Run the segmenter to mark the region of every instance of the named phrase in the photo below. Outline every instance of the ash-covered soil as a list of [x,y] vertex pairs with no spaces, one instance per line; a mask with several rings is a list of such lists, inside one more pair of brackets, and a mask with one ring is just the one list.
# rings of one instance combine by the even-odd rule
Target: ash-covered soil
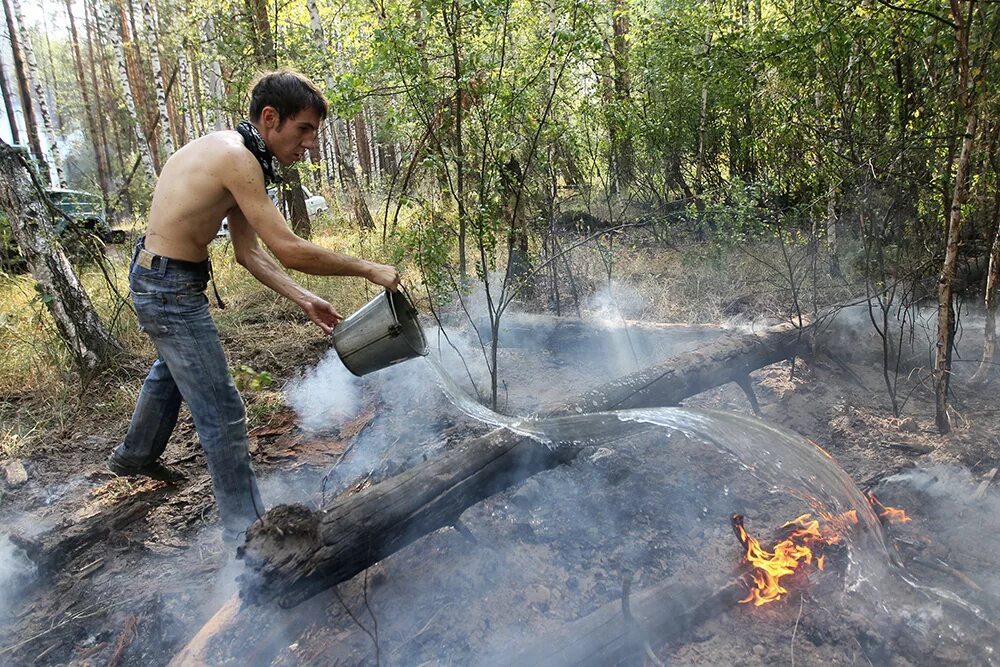
[[[206,655],[219,664],[341,665],[510,664],[527,645],[545,642],[564,626],[608,604],[620,604],[627,578],[634,598],[654,585],[703,586],[707,596],[744,572],[729,516],[743,513],[748,529],[766,543],[778,534],[781,524],[810,509],[789,494],[772,492],[712,445],[679,435],[651,432],[586,450],[569,464],[540,474],[465,511],[458,526],[429,534],[334,590],[324,592],[260,631],[264,646],[212,645]],[[797,578],[787,598],[763,607],[732,603],[665,642],[648,632],[648,653],[669,664],[891,664],[895,665],[994,664],[998,633],[977,611],[998,613],[998,481],[989,484],[988,472],[1000,464],[1000,424],[989,392],[956,391],[959,428],[949,437],[935,435],[930,391],[916,380],[903,383],[909,398],[902,417],[893,417],[876,357],[839,350],[769,367],[750,376],[765,418],[808,437],[827,450],[857,483],[913,517],[910,523],[889,526],[896,552],[916,586],[881,568],[860,572],[844,553],[832,553],[830,567]],[[17,578],[18,599],[8,610],[0,641],[0,663],[157,665],[167,663],[232,595],[242,563],[222,548],[203,462],[192,427],[182,424],[166,455],[190,476],[178,488],[140,479],[112,479],[100,470],[114,438],[104,432],[80,433],[54,441],[37,460],[27,460],[28,483],[3,492],[2,519],[12,531],[34,539],[43,569]],[[300,379],[310,398],[303,408],[331,415],[303,432],[290,409],[280,410],[253,431],[251,446],[266,501],[318,505],[323,498],[369,485],[486,430],[454,410],[437,388],[429,365],[412,361],[358,382],[336,369]],[[502,340],[500,407],[512,414],[534,413],[619,375],[708,341],[719,332],[633,327],[625,338],[574,326],[564,331],[535,320]],[[746,396],[733,385],[692,397],[685,405],[750,412]],[[88,516],[99,518],[100,539],[69,540]],[[311,367],[323,350],[313,350],[298,360]],[[470,372],[482,389],[485,377],[470,361]],[[464,378],[465,369],[452,363],[456,378]]]

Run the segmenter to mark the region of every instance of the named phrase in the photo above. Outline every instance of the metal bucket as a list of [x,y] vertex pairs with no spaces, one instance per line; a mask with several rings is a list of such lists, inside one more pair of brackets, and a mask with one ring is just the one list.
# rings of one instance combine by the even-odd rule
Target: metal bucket
[[339,324],[332,334],[333,344],[345,367],[355,375],[360,376],[418,356],[425,356],[427,352],[426,340],[417,317],[417,312],[402,293],[387,291],[378,295]]

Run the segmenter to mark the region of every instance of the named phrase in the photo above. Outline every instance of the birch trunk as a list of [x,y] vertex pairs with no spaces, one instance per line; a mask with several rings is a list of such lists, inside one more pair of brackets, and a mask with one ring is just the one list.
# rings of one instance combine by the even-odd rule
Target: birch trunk
[[111,356],[122,350],[106,328],[94,309],[88,295],[79,282],[60,245],[52,223],[50,211],[40,198],[39,188],[32,181],[27,166],[15,150],[0,140],[0,210],[4,211],[10,223],[13,235],[37,284],[37,288],[76,364],[82,375],[88,376],[101,368]]
[[[358,183],[356,173],[353,167],[344,157],[339,140],[340,126],[343,121],[337,117],[329,126],[329,131],[333,139],[331,147],[336,159],[336,163],[341,175],[343,187],[348,198],[353,218],[358,227],[362,229],[374,228],[374,223],[366,201]],[[322,53],[328,51],[329,47],[326,42],[316,0],[307,0],[313,41],[317,50]],[[334,85],[332,73],[328,67],[324,79],[327,90],[332,90]]]
[[[61,153],[53,127],[44,89],[39,75],[37,63],[31,44],[30,39],[21,8],[20,0],[11,0],[15,18],[20,32],[19,36],[22,49],[27,68],[27,78],[34,91],[40,114],[42,118],[42,143],[47,142],[47,154],[49,158],[49,177],[51,182],[61,187],[65,187]],[[32,100],[28,99],[26,103],[30,105]]]
[[195,130],[194,120],[191,111],[192,106],[190,97],[194,87],[190,66],[183,47],[178,53],[178,67],[181,86],[180,104],[181,124],[179,136],[179,144],[183,145],[192,140]]
[[[108,175],[108,168],[95,115],[97,108],[92,101],[88,84],[83,70],[83,59],[79,42],[79,37],[72,9],[72,0],[64,0],[70,29],[71,45],[73,56],[75,73],[83,102],[85,115],[93,149],[103,201],[107,204],[109,196],[110,185]],[[96,96],[97,91],[95,86],[92,90]]]
[[[216,110],[222,105],[219,104],[223,96],[222,85],[222,71],[221,66],[216,56],[212,54],[212,57],[202,64],[202,81],[205,97],[214,103],[207,105],[206,120],[208,128],[214,131],[224,130],[223,116]],[[203,35],[207,43],[212,43],[215,38],[214,21],[210,17],[205,20],[203,28]]]
[[1000,278],[1000,184],[997,184],[994,195],[993,212],[993,222],[996,232],[991,251],[985,293],[985,305],[986,313],[985,318],[984,347],[980,365],[970,381],[980,383],[986,383],[994,373],[993,369],[996,347],[996,329],[997,289]]
[[8,82],[5,63],[0,57],[0,94],[3,97],[4,107],[13,142],[20,145],[20,135],[17,122],[14,113],[12,95]]
[[[162,144],[166,152],[161,161],[165,161],[173,153],[175,145],[171,129],[172,127],[167,107],[167,102],[160,57],[156,26],[157,22],[155,8],[151,0],[142,0],[142,11],[148,42],[152,71],[155,87],[160,133],[162,137]],[[153,137],[157,136],[154,130]]]
[[[106,57],[106,44],[100,40],[100,34],[109,34],[102,29],[97,2],[84,2],[88,59],[90,63],[89,74],[94,93],[94,98],[102,107],[107,106],[107,101],[117,97],[114,93],[114,78],[111,71],[110,58]],[[119,114],[107,114],[96,112],[101,141],[108,170],[109,181],[113,186],[115,182],[112,153],[112,141],[114,145],[114,159],[117,165],[119,174],[124,178],[125,173],[124,154],[120,138]],[[134,212],[133,203],[129,192],[127,187],[118,193],[119,200],[109,203],[109,207],[113,206],[117,207],[118,202],[124,201],[126,214],[131,217]],[[96,52],[94,34],[98,35]],[[98,76],[98,68],[100,72],[100,86]],[[94,53],[100,54],[99,59]]]
[[20,42],[12,8],[9,0],[3,0],[3,4],[8,34],[11,44],[15,74],[17,81],[20,106],[25,124],[25,130],[28,137],[28,141],[34,153],[35,158],[42,162],[43,168],[48,169],[44,164],[44,156],[41,144],[38,137],[37,124],[31,99],[30,88]]
[[120,14],[121,23],[118,30],[104,30],[104,28],[99,6],[95,2],[96,17],[99,27],[99,31],[110,35],[119,71],[119,77],[127,110],[131,123],[137,147],[150,182],[154,182],[157,174],[150,151],[137,111],[129,76],[125,52],[122,42],[122,38],[127,32],[124,15]]

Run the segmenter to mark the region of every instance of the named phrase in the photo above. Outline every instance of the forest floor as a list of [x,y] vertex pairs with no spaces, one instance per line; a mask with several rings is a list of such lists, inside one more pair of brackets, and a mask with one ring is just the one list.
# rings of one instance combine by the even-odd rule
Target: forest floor
[[[663,581],[703,581],[709,591],[739,570],[741,550],[730,528],[730,514],[739,511],[762,541],[808,507],[751,479],[732,458],[689,438],[659,434],[585,452],[570,464],[538,475],[469,509],[461,520],[467,530],[442,529],[415,542],[310,604],[312,616],[262,656],[248,655],[242,646],[215,647],[220,664],[474,664],[505,656],[607,603],[620,600],[624,577],[631,576],[633,592]],[[736,603],[666,644],[649,637],[651,652],[671,665],[864,664],[920,665],[997,664],[1000,638],[989,619],[1000,617],[1000,479],[1000,411],[991,392],[969,390],[956,382],[956,430],[946,437],[934,430],[932,394],[917,372],[901,379],[900,396],[909,396],[901,417],[893,416],[870,338],[861,332],[859,340],[803,359],[762,369],[751,376],[764,417],[821,445],[863,489],[874,489],[884,503],[904,508],[913,521],[887,528],[914,584],[846,561],[797,584],[784,599],[760,608]],[[7,569],[0,635],[0,664],[165,665],[234,593],[242,563],[224,548],[198,439],[185,412],[164,457],[188,476],[176,487],[142,478],[116,478],[105,472],[104,459],[123,433],[123,421],[94,415],[51,433],[44,445],[0,463],[0,518],[5,532],[26,539],[38,568],[29,567],[8,539],[0,537],[0,569]],[[330,352],[324,340],[284,336],[268,322],[247,320],[236,337],[223,340],[232,358],[283,383],[298,377],[307,389],[352,382],[353,400],[319,404],[320,421],[308,430],[276,391],[249,392],[251,451],[268,506],[287,501],[317,506],[322,497],[362,488],[485,430],[457,411],[436,387],[430,367],[416,360],[362,380],[350,380],[344,371],[319,371]],[[654,335],[631,362],[601,346],[510,344],[500,350],[505,386],[502,407],[511,414],[532,413],[620,374],[698,345],[702,336]],[[723,386],[685,401],[685,405],[749,412],[748,400],[736,386]]]

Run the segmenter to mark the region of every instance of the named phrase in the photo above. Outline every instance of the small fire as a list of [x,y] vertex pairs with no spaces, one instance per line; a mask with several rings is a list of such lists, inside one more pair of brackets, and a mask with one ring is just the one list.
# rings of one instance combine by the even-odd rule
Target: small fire
[[[743,517],[735,513],[731,518],[734,531],[744,549],[744,560],[753,567],[754,586],[741,603],[752,602],[757,607],[780,599],[789,592],[780,582],[783,578],[800,571],[803,566],[814,565],[819,571],[825,568],[825,548],[840,542],[842,534],[858,522],[857,510],[850,510],[839,515],[823,515],[821,519],[815,518],[808,512],[786,523],[781,527],[790,529],[786,538],[778,542],[770,552],[761,546],[760,542],[745,530]],[[873,494],[868,493],[867,498],[880,518],[889,523],[904,523],[912,521],[903,510],[883,505]]]
[[873,493],[869,492],[867,495],[869,501],[872,505],[879,517],[889,523],[910,523],[912,519],[908,516],[904,510],[884,505],[877,498]]
[[734,530],[745,550],[744,557],[754,568],[753,577],[755,586],[741,603],[752,602],[756,607],[780,599],[789,592],[781,583],[782,578],[795,573],[803,565],[815,564],[818,569],[824,569],[825,557],[822,552],[823,548],[841,541],[838,535],[822,528],[819,520],[806,513],[784,524],[781,528],[791,528],[790,534],[770,551],[763,548],[758,540],[748,534],[744,527],[742,515],[734,514],[732,520]]

